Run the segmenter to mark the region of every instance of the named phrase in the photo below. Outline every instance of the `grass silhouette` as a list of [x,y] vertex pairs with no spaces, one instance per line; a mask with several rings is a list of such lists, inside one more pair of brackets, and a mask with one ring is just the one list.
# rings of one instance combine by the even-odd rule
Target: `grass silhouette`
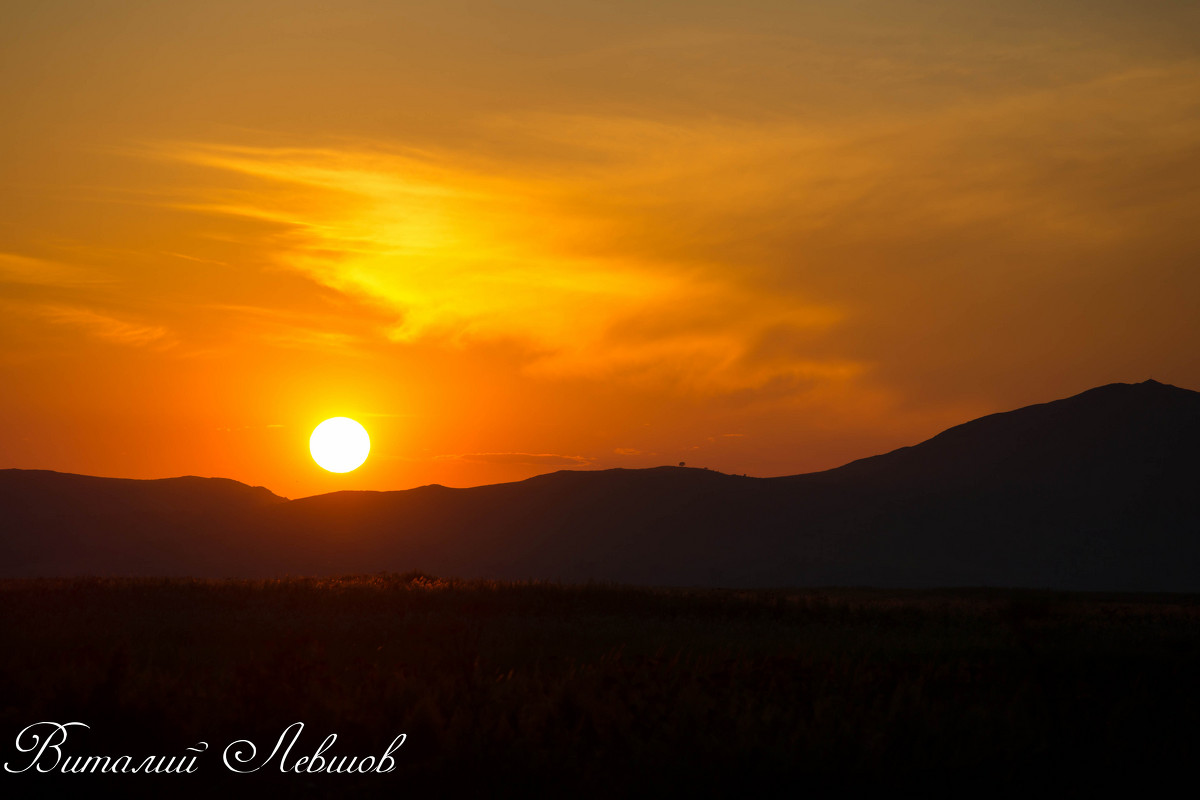
[[[72,753],[179,754],[202,739],[211,745],[193,776],[22,776],[30,783],[94,781],[179,794],[219,787],[249,792],[261,787],[309,795],[390,796],[408,790],[499,795],[551,791],[590,795],[637,792],[739,793],[781,778],[800,786],[978,781],[1020,781],[1048,768],[1065,783],[1102,782],[1120,763],[1162,774],[1185,769],[1195,751],[1200,705],[1200,597],[1179,595],[1111,595],[994,590],[889,591],[858,589],[747,591],[449,580],[418,573],[256,581],[168,579],[42,579],[0,581],[0,762],[16,762],[16,733],[34,721],[83,721],[92,727],[71,739]],[[249,776],[231,774],[221,766],[220,751],[232,740],[249,739],[268,749],[290,723],[305,722],[305,753],[336,732],[338,753],[376,755],[400,732],[408,736],[389,775],[282,775],[271,767]]]

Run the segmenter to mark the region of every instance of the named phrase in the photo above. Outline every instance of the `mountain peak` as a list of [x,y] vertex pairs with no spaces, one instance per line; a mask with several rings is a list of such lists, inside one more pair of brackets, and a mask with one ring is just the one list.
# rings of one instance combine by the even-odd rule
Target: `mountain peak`
[[828,472],[873,473],[886,471],[900,478],[922,475],[927,479],[936,474],[948,481],[983,480],[978,471],[1023,461],[1027,470],[1034,472],[1060,467],[1079,459],[1081,470],[1098,459],[1118,463],[1148,452],[1176,451],[1179,438],[1195,438],[1200,432],[1200,393],[1151,380],[1140,383],[1114,383],[1096,387],[1070,397],[988,415],[954,426],[919,444],[855,461]]

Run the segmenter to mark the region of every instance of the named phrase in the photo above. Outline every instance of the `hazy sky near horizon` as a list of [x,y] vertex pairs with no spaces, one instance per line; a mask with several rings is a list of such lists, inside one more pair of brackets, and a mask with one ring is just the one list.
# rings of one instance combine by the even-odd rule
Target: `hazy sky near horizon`
[[[1190,2],[883,2],[481,2],[13,2],[0,9],[0,465],[129,477],[223,475],[293,496],[347,488],[390,489],[436,482],[460,486],[517,479],[556,469],[687,463],[751,475],[798,474],[914,443],[965,420],[1119,381],[1158,380],[1200,390],[1200,5]],[[344,477],[326,474],[307,457],[308,432],[324,417],[356,417],[373,435],[372,458]]]

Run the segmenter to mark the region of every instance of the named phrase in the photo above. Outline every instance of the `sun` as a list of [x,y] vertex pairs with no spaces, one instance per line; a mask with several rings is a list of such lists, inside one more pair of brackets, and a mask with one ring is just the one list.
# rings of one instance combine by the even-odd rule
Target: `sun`
[[345,417],[334,417],[321,422],[314,430],[310,438],[310,451],[315,462],[327,471],[339,473],[349,472],[364,464],[370,449],[370,439],[364,427],[356,421]]

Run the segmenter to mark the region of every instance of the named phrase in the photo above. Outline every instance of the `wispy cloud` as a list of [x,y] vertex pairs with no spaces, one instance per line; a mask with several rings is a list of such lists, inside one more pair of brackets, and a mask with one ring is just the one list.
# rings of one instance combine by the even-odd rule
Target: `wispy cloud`
[[469,454],[439,455],[435,456],[435,460],[453,460],[492,464],[516,464],[546,466],[587,466],[595,462],[591,457],[553,454],[509,453],[473,453]]
[[[627,216],[646,212],[642,181],[663,182],[660,168],[642,176],[643,161],[603,171],[588,169],[551,175],[508,165],[473,162],[456,154],[368,149],[279,149],[193,144],[165,148],[169,157],[260,180],[252,191],[234,191],[217,184],[186,207],[283,223],[286,233],[275,239],[277,262],[344,293],[390,309],[394,320],[387,333],[395,343],[435,342],[455,348],[483,341],[516,343],[526,351],[526,369],[535,374],[681,382],[698,388],[759,382],[762,365],[742,370],[742,362],[768,327],[822,332],[842,322],[843,310],[797,296],[770,296],[728,265],[716,270],[695,257],[672,258],[661,242],[650,248]],[[595,206],[593,199],[621,194],[633,202],[623,210]],[[583,125],[581,121],[559,120],[559,126]],[[704,160],[699,151],[685,158]]]
[[40,317],[53,323],[78,329],[89,336],[120,345],[161,349],[171,348],[177,344],[176,338],[167,327],[145,324],[116,317],[87,308],[58,305],[47,305],[38,309]]
[[353,356],[362,355],[366,352],[361,346],[365,343],[360,335],[339,329],[345,320],[277,308],[224,304],[209,305],[209,310],[234,316],[239,319],[240,328],[264,343],[276,347],[310,351],[317,350]]
[[74,265],[9,253],[0,253],[0,283],[14,283],[48,287],[71,288],[94,286],[112,282],[110,277],[96,270]]
[[[1176,241],[1200,173],[1193,143],[1200,132],[1193,99],[1200,84],[1200,64],[1185,60],[1146,68],[1096,63],[1072,80],[965,95],[954,102],[883,106],[875,113],[807,120],[785,115],[678,119],[578,113],[510,114],[488,122],[498,139],[517,144],[507,156],[364,141],[324,147],[255,147],[214,143],[166,143],[152,150],[155,156],[206,168],[209,181],[179,206],[274,223],[266,247],[275,263],[388,316],[382,332],[393,344],[455,348],[500,343],[522,353],[522,369],[533,377],[601,380],[724,398],[733,406],[832,392],[844,396],[904,383],[919,392],[923,378],[982,349],[995,333],[985,318],[967,319],[973,303],[995,316],[1065,275],[1064,253],[1129,273],[1114,252],[1137,253],[1141,242]],[[1061,323],[1045,313],[1038,323],[1012,333],[1011,351],[1032,358]],[[276,331],[277,344],[354,348],[358,343],[333,326],[317,333]],[[1099,308],[1119,301],[1099,291],[1086,300]]]
[[219,266],[228,266],[230,265],[226,262],[203,258],[185,254],[172,252],[165,252],[162,254],[170,257],[198,263],[212,264]]

